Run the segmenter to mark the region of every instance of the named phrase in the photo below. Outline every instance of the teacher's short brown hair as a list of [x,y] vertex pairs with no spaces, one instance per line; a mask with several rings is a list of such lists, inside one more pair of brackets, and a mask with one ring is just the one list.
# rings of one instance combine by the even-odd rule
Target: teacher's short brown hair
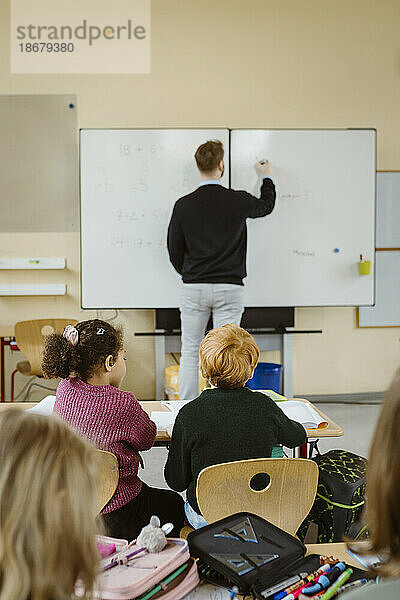
[[214,140],[212,141],[208,141],[199,146],[195,154],[195,158],[198,169],[202,172],[206,173],[213,172],[218,166],[220,162],[224,157],[224,151],[222,142],[218,140]]
[[234,324],[227,324],[222,327],[211,330],[202,341],[200,348],[200,367],[202,375],[212,386],[231,389],[243,387],[252,376],[259,358],[259,349],[253,337],[245,330]]

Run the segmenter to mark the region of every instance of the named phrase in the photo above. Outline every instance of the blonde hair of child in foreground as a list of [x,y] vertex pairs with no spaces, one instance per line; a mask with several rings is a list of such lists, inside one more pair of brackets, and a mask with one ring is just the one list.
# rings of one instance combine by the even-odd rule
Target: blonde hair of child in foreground
[[243,387],[252,376],[258,361],[260,352],[254,338],[245,330],[234,324],[228,324],[212,330],[205,336],[200,346],[200,369],[202,375],[212,386],[231,389]]
[[378,419],[370,448],[370,452],[367,470],[367,482],[366,491],[367,501],[364,519],[370,533],[368,548],[358,547],[356,543],[349,543],[350,548],[360,554],[382,555],[386,557],[384,564],[369,570],[375,575],[379,575],[385,578],[394,578],[400,576],[400,518],[399,501],[400,479],[400,437],[399,433],[400,413],[400,370],[398,370],[385,396],[382,408]]
[[97,490],[97,457],[95,449],[79,438],[56,417],[30,414],[18,409],[7,409],[0,415],[0,600],[62,600],[73,597],[76,580],[80,579],[83,597],[90,598],[99,559],[95,538],[95,525]]

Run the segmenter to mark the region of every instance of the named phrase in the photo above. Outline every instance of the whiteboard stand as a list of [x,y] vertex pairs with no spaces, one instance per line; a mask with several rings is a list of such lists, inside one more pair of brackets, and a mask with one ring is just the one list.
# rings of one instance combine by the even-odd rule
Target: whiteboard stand
[[[301,330],[295,331],[292,327],[281,331],[275,329],[271,329],[259,331],[255,330],[247,330],[252,334],[256,341],[260,351],[280,351],[283,370],[283,392],[286,397],[293,398],[293,335],[297,334],[322,333],[322,330]],[[154,336],[155,340],[155,363],[156,385],[156,400],[163,400],[165,395],[164,389],[165,371],[165,353],[179,353],[181,350],[181,341],[180,332],[169,332],[158,329],[153,332],[137,332],[134,336]]]
[[281,337],[282,350],[281,352],[283,372],[282,377],[282,386],[285,397],[293,398],[293,339],[292,335],[288,335],[282,334]]

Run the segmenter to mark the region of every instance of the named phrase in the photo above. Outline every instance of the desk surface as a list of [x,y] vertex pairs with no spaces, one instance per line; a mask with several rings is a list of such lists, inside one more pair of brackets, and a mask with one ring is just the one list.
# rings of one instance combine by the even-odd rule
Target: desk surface
[[[343,435],[343,429],[314,405],[306,400],[301,400],[308,403],[328,422],[328,427],[324,429],[312,430],[307,430],[307,438],[310,439],[326,437],[339,437]],[[169,411],[166,407],[162,405],[161,401],[141,401],[140,403],[146,412],[150,415],[152,411]],[[27,409],[36,405],[38,403],[32,402],[13,403],[7,402],[5,403],[0,403],[0,411],[8,407]],[[168,442],[170,438],[168,434],[164,432],[157,433],[156,441],[159,442],[164,443]]]
[[[341,427],[326,415],[314,405],[307,400],[296,398],[296,400],[299,400],[309,404],[328,422],[328,427],[321,429],[306,430],[308,439],[335,437],[343,436],[344,432],[342,427]],[[167,411],[168,409],[162,405],[161,401],[142,401],[141,404],[145,411],[150,415],[152,411]],[[162,441],[167,441],[170,439],[168,434],[164,433],[159,433],[157,436],[157,440]]]
[[293,400],[298,400],[307,403],[311,406],[320,414],[322,418],[326,420],[328,424],[328,427],[321,429],[306,430],[308,439],[320,438],[327,437],[338,437],[343,436],[344,432],[342,427],[341,427],[328,416],[324,413],[315,405],[305,399],[296,398]]
[[[328,543],[324,544],[307,544],[307,554],[316,554],[328,556],[332,556],[347,563],[348,565],[356,567],[365,570],[363,566],[354,559],[353,559],[351,555],[346,552],[346,548],[347,548],[345,543]],[[360,547],[361,546],[366,544],[366,542],[359,542]]]

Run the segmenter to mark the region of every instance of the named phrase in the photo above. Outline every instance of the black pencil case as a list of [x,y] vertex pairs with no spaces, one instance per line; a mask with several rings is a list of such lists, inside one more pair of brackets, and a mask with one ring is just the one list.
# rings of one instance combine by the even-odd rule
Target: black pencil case
[[[187,539],[191,555],[201,560],[203,566],[209,565],[209,569],[221,575],[227,586],[236,584],[241,594],[250,594],[261,600],[267,600],[280,590],[270,591],[280,582],[295,581],[296,576],[312,573],[320,567],[320,557],[314,554],[305,557],[306,547],[301,541],[253,513],[242,512],[230,516],[190,533]],[[203,567],[203,575],[208,570]],[[283,588],[292,584],[288,583]]]

